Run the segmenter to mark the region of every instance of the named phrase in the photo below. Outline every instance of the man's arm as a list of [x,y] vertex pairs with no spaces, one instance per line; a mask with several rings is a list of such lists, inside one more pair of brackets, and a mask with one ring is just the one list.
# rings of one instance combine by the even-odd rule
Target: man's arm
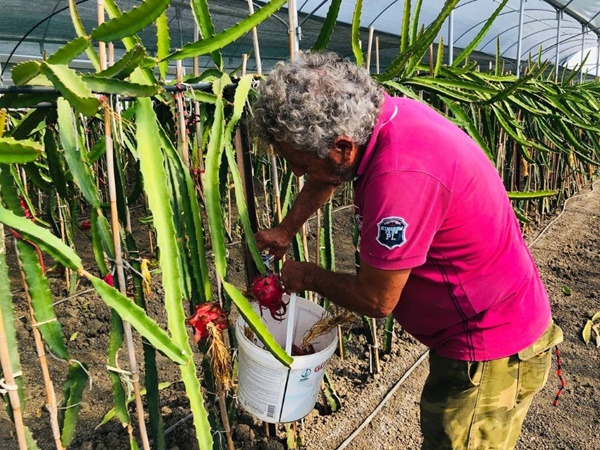
[[395,270],[380,270],[361,261],[360,269],[357,275],[339,273],[326,270],[312,263],[293,261],[287,261],[282,268],[281,275],[282,282],[288,292],[297,292],[305,290],[314,291],[326,297],[338,305],[357,313],[371,317],[380,318],[386,317],[393,311],[399,300],[402,291],[410,273],[411,269]]
[[281,223],[272,229],[262,230],[256,233],[255,237],[259,250],[266,250],[268,247],[278,260],[283,256],[293,237],[301,227],[331,196],[335,192],[336,185],[316,181],[308,179],[300,192],[296,198],[291,208],[284,218]]

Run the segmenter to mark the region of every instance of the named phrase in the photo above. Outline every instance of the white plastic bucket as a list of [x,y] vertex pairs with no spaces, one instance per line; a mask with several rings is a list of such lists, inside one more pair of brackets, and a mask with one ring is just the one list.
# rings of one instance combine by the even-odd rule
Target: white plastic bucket
[[[337,333],[335,329],[318,337],[312,343],[315,353],[303,356],[295,356],[290,370],[263,348],[263,344],[255,336],[251,342],[244,333],[245,322],[241,316],[237,319],[235,331],[238,342],[239,376],[238,383],[238,400],[245,410],[259,419],[271,423],[282,423],[295,421],[304,417],[314,408],[319,392],[326,365],[337,347]],[[306,331],[321,319],[325,310],[317,304],[296,296],[295,318],[293,343],[299,346]],[[264,310],[262,316],[263,321],[278,343],[285,349],[288,311],[281,322],[272,318],[268,310]],[[260,315],[259,306],[255,304],[254,308]],[[288,301],[289,297],[284,293],[284,300]]]

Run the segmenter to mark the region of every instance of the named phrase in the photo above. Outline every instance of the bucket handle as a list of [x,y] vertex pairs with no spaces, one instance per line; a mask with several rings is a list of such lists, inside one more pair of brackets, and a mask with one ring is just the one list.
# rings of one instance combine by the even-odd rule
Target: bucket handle
[[290,299],[288,311],[287,328],[285,349],[286,353],[291,356],[292,347],[293,341],[293,337],[296,306],[295,308],[296,300],[296,293],[290,293]]

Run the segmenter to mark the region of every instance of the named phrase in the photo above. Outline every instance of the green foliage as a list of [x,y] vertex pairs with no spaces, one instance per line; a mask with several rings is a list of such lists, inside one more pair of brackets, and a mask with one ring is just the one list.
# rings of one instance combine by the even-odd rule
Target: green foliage
[[110,78],[124,79],[130,76],[133,71],[139,66],[143,64],[144,60],[148,58],[145,48],[139,44],[135,44],[132,48],[127,51],[120,60],[116,61],[113,65],[102,71],[95,74],[99,77]]
[[[157,39],[157,58],[161,59],[168,55],[170,51],[170,41],[167,12],[165,11],[156,19]],[[167,80],[168,61],[161,61],[158,65],[161,80]]]
[[362,0],[357,0],[355,4],[352,23],[351,32],[351,39],[352,49],[355,59],[356,65],[361,66],[364,64],[364,60],[360,43],[360,21],[362,10]]
[[504,8],[508,1],[509,0],[502,0],[502,1],[480,30],[476,36],[467,47],[465,47],[459,55],[454,59],[453,64],[454,67],[458,67],[475,49],[481,41],[487,34],[493,23],[497,17]]
[[170,5],[170,0],[145,0],[141,5],[137,6],[115,18],[98,26],[91,34],[92,38],[105,42],[109,42],[131,36],[142,30],[156,20],[166,9]]
[[[0,112],[0,163],[13,165],[3,169],[0,209],[0,232],[9,228],[20,235],[17,244],[45,344],[60,358],[69,359],[67,344],[51,307],[51,294],[34,245],[66,267],[87,278],[112,312],[110,342],[107,351],[109,365],[115,366],[124,339],[123,321],[130,323],[150,345],[144,345],[151,427],[155,444],[164,448],[164,432],[158,409],[159,386],[153,353],[159,350],[179,366],[201,449],[214,447],[207,409],[213,397],[201,395],[213,378],[209,372],[199,380],[185,323],[186,311],[214,298],[212,282],[225,288],[221,300],[228,309],[231,301],[267,349],[288,367],[292,360],[275,340],[238,287],[228,280],[227,240],[235,231],[225,230],[226,196],[233,186],[237,214],[245,243],[259,272],[264,270],[253,234],[248,202],[234,148],[237,127],[252,91],[252,76],[237,80],[225,72],[221,50],[276,13],[286,0],[273,0],[231,28],[215,33],[207,0],[191,0],[191,9],[202,38],[171,53],[167,14],[169,0],[148,0],[122,14],[114,0],[104,1],[110,19],[87,35],[73,0],[68,1],[76,37],[43,62],[27,61],[13,67],[13,80],[18,86],[42,84],[56,87],[56,94],[8,94],[0,98],[0,107],[30,107],[42,102],[56,102],[56,109],[8,113],[12,124],[4,137],[4,115]],[[423,29],[419,22],[423,1],[405,1],[398,55],[379,78],[388,91],[426,102],[466,131],[498,168],[520,220],[527,221],[529,215],[549,212],[599,161],[600,88],[594,83],[571,84],[578,70],[557,83],[548,80],[549,63],[531,63],[524,76],[503,75],[500,56],[490,73],[479,71],[474,63],[465,63],[507,1],[502,2],[477,35],[449,67],[443,64],[443,42],[439,40],[434,62],[424,59],[458,0],[446,0],[439,17]],[[187,130],[196,139],[191,151],[191,168],[175,144],[174,100],[157,81],[155,73],[166,83],[168,62],[210,54],[215,66],[198,77],[186,77],[186,83],[212,82],[213,92],[184,93],[185,102],[201,102],[200,131]],[[148,206],[152,231],[156,234],[168,332],[162,329],[144,310],[139,254],[128,221],[128,207],[135,201]],[[120,241],[134,277],[135,302],[85,270],[70,237],[77,221],[78,208],[90,211],[90,236],[97,267],[102,277],[112,271]],[[61,419],[62,442],[69,443],[76,432],[77,405],[83,397],[86,377],[80,364],[72,363],[63,387],[65,412]],[[22,199],[31,209],[36,200],[47,201],[48,222],[57,225],[57,207],[69,211],[63,243],[38,217],[35,223],[23,217],[17,197],[26,192]],[[325,205],[319,252],[321,266],[335,270],[331,202]],[[16,371],[19,365],[9,285],[0,283],[0,306],[11,349],[11,361]],[[92,40],[107,42],[121,39],[127,51],[114,65],[102,71]],[[130,424],[126,395],[118,375],[111,371],[115,414],[123,424]],[[331,37],[342,0],[333,0],[313,49],[325,49]],[[281,165],[281,211],[287,212],[298,189],[293,174]],[[117,223],[111,223],[106,209],[110,191],[104,183],[107,169],[117,171]],[[362,0],[355,3],[350,42],[357,64],[364,64],[359,42]],[[150,56],[136,34],[156,23],[157,54]],[[67,64],[84,51],[92,62],[96,73],[81,75]],[[129,111],[112,110],[114,95],[136,97]],[[308,253],[299,234],[293,244],[297,258],[303,261]],[[390,350],[393,319],[387,318],[384,351]],[[332,409],[339,407],[332,384],[325,393]],[[584,340],[590,341],[597,315],[584,326]],[[1,245],[0,250],[0,278],[7,270]],[[215,274],[211,274],[206,257],[212,252]],[[110,161],[106,147],[111,143],[116,150]],[[23,165],[27,180],[11,175],[24,172],[16,164]],[[99,100],[98,93],[109,95],[105,104]],[[99,112],[107,112],[107,122],[101,121]],[[365,320],[371,342],[370,322]],[[22,378],[17,378],[22,396]],[[112,132],[105,136],[103,126]]]
[[36,61],[26,61],[16,65],[12,70],[11,74],[13,81],[16,86],[21,86],[26,84],[32,80],[40,74],[41,68],[41,64]]
[[117,311],[121,317],[128,322],[156,348],[177,364],[184,365],[189,365],[191,353],[185,348],[180,347],[170,336],[157,325],[155,321],[148,317],[143,309],[138,306],[114,288],[110,286],[104,281],[87,273],[86,276],[102,299],[106,304]]
[[90,45],[90,41],[88,37],[80,36],[69,42],[59,49],[49,57],[48,56],[47,62],[50,64],[67,64],[69,63],[83,52],[87,50]]
[[[165,293],[164,301],[172,343],[179,348],[188,359],[192,352],[185,324],[185,315],[181,301],[183,297],[183,281],[181,277],[181,259],[177,242],[178,233],[173,223],[173,210],[169,201],[170,195],[169,179],[165,171],[164,158],[161,147],[154,144],[154,140],[159,133],[156,116],[149,99],[139,99],[136,108],[136,119],[138,126],[136,134],[141,170],[145,179],[154,181],[145,185],[148,202],[154,218],[154,226],[157,231],[157,242],[161,250],[159,259],[163,271],[162,276]],[[193,360],[188,360],[186,364],[180,367],[182,377],[193,414],[199,448],[211,448],[213,443],[210,426]]]
[[67,246],[59,239],[47,230],[36,225],[26,218],[18,216],[0,205],[0,222],[17,232],[25,239],[34,243],[47,253],[66,267],[76,270],[82,267],[82,263],[80,258],[71,248]]
[[115,94],[134,97],[150,97],[156,95],[163,89],[159,87],[160,86],[135,83],[129,81],[107,78],[96,75],[83,75],[82,79],[89,88],[95,92],[107,94]]
[[[9,275],[9,270],[6,259],[6,246],[4,237],[6,230],[0,221],[0,278],[7,281],[0,283],[0,315],[4,331],[4,337],[12,371],[13,374],[21,372],[21,367],[19,349],[15,326],[13,300]],[[21,407],[25,408],[26,400],[23,383],[23,377],[16,377],[15,382],[18,387],[18,394]],[[11,404],[7,403],[7,411],[12,420],[13,418]]]
[[[76,33],[78,37],[89,38],[82,23],[81,19],[77,10],[76,0],[69,0],[69,10],[71,17],[72,22]],[[100,71],[100,62],[99,57],[92,45],[86,48],[86,53],[88,57],[94,66],[95,70]]]
[[224,47],[242,36],[258,25],[279,10],[286,2],[286,0],[272,0],[245,19],[230,28],[210,37],[201,40],[197,42],[185,45],[179,50],[173,53],[166,58],[169,60],[175,60],[199,56],[213,52]]
[[42,73],[52,82],[55,87],[73,107],[79,112],[87,116],[94,115],[100,106],[100,102],[92,93],[89,87],[76,72],[65,65],[57,64],[50,64],[43,62],[41,66]]
[[18,141],[10,137],[0,137],[0,164],[22,164],[34,161],[42,154],[43,148],[38,142],[27,140]]
[[313,45],[312,50],[317,51],[324,50],[329,42],[333,33],[339,12],[341,6],[342,0],[332,0],[326,17],[317,39]]
[[[191,0],[192,11],[202,39],[207,39],[213,37],[215,33],[214,26],[210,14],[207,0]],[[223,61],[221,53],[218,48],[217,50],[212,51],[211,56],[216,66],[221,70],[223,69]]]
[[87,161],[85,153],[85,148],[79,126],[79,121],[77,117],[73,112],[69,103],[64,99],[60,98],[57,102],[59,133],[61,143],[64,150],[64,156],[75,182],[81,191],[85,199],[96,209],[100,208],[101,203],[98,191],[95,184],[94,179],[93,172]]
[[247,299],[235,286],[223,280],[223,285],[227,293],[232,299],[244,320],[252,330],[256,336],[273,355],[278,360],[287,367],[291,367],[293,360],[277,342],[273,337],[261,319]]
[[60,405],[61,411],[60,417],[61,441],[64,447],[68,447],[75,436],[77,417],[80,409],[84,391],[88,378],[87,370],[80,364],[76,362],[72,362],[69,367],[67,378],[63,388],[63,398]]
[[587,320],[582,332],[582,337],[585,343],[588,344],[591,342],[592,336],[592,330],[595,334],[596,347],[600,347],[600,324],[594,323],[600,319],[600,311],[593,315],[591,319]]

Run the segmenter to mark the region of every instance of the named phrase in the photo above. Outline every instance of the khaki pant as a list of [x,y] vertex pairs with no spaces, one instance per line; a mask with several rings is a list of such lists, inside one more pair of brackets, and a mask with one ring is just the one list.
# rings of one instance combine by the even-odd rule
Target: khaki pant
[[442,357],[430,352],[430,372],[421,397],[421,427],[424,438],[422,449],[433,450],[453,449],[478,450],[496,449],[500,450],[513,449],[518,439],[524,419],[530,406],[533,396],[546,384],[551,363],[552,347],[562,341],[562,330],[552,322],[542,336],[534,344],[515,355],[505,358],[481,362],[460,361]]

